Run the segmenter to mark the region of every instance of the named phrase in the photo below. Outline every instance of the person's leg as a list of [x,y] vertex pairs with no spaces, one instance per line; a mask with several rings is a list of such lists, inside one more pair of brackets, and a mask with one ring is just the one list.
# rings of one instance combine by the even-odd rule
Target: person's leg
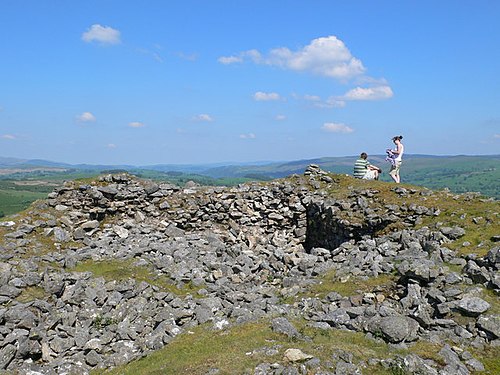
[[368,180],[374,180],[375,178],[375,173],[374,173],[375,171],[369,169],[363,177],[363,179]]
[[400,183],[400,178],[399,174],[400,168],[401,163],[397,161],[395,165],[391,167],[390,175],[394,182],[399,183]]
[[396,167],[393,165],[391,168],[390,172],[389,173],[391,177],[394,181],[394,182],[398,183],[396,172]]
[[394,179],[396,183],[400,183],[400,170],[401,162],[396,162],[396,165]]

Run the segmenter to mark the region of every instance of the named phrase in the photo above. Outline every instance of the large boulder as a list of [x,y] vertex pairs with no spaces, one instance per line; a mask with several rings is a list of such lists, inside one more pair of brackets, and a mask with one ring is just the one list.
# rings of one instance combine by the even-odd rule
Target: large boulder
[[396,343],[413,341],[417,339],[418,335],[419,324],[414,319],[401,315],[393,315],[395,316],[376,317],[371,319],[368,323],[368,331],[377,336],[381,336],[383,339],[392,343]]

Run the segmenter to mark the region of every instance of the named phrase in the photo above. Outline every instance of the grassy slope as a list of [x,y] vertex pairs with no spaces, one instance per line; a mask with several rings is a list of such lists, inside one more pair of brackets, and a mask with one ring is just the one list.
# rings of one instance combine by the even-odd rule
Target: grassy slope
[[[408,181],[411,183],[432,188],[448,188],[452,191],[457,192],[478,191],[485,195],[494,197],[500,200],[500,170],[498,167],[500,160],[499,158],[483,158],[459,156],[457,157],[443,158],[432,163],[427,158],[415,159],[408,163]],[[437,166],[434,163],[440,162]]]
[[23,210],[29,206],[34,200],[45,198],[47,195],[47,193],[27,191],[25,190],[8,190],[0,189],[0,217],[4,216],[8,216],[14,214]]

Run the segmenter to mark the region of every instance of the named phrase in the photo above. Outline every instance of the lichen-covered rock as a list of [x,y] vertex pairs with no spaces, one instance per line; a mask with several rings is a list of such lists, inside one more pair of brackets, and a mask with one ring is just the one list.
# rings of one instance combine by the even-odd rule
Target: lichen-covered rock
[[477,322],[478,327],[483,330],[490,334],[495,338],[500,338],[500,316],[498,315],[484,315],[480,317],[479,318]]
[[369,322],[368,329],[372,334],[381,335],[390,342],[395,343],[399,343],[404,341],[409,342],[416,340],[418,338],[417,331],[418,333],[419,324],[414,319],[399,315],[393,315],[395,316],[375,317]]
[[463,312],[467,315],[477,316],[485,312],[490,308],[490,304],[479,297],[467,296],[457,302],[457,307]]

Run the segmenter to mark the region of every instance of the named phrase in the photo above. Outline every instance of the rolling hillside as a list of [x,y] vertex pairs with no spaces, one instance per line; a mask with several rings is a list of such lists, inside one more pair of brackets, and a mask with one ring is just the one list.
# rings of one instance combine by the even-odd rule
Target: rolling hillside
[[[7,158],[0,157],[0,178],[4,180],[44,179],[54,181],[59,181],[111,172],[115,170],[126,171],[147,178],[158,180],[167,180],[181,185],[190,180],[206,185],[228,185],[250,180],[267,180],[302,173],[309,164],[317,164],[324,170],[341,174],[352,174],[352,167],[357,156],[346,156],[342,157],[331,157],[283,162],[229,163],[190,165],[177,165],[169,164],[140,166],[118,165],[76,165],[38,160]],[[455,156],[411,155],[406,154],[401,172],[402,182],[438,190],[447,188],[454,192],[461,193],[469,191],[479,192],[484,195],[500,199],[500,155],[467,156],[463,155]],[[380,166],[384,171],[381,177],[381,181],[391,181],[388,173],[390,168],[389,163],[385,161],[385,155],[374,155],[369,158],[371,163]]]

